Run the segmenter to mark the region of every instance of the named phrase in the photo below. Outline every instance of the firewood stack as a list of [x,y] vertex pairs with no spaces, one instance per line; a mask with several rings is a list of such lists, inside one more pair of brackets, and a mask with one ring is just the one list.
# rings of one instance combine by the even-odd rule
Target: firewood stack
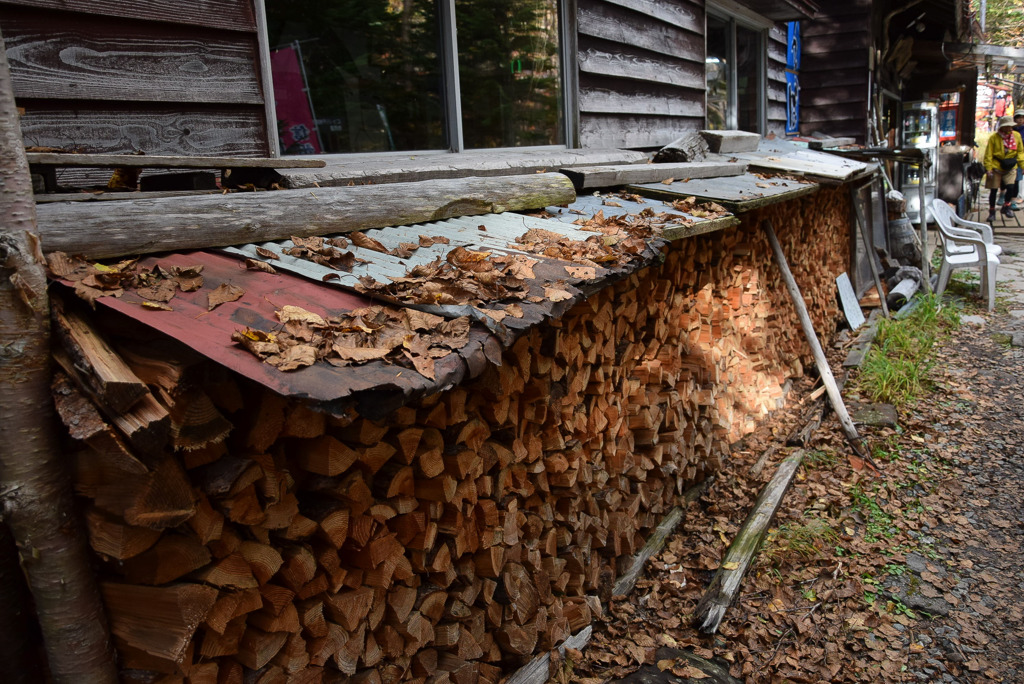
[[[57,314],[63,343],[53,393],[76,447],[76,477],[125,679],[134,682],[492,682],[590,624],[626,561],[686,487],[717,468],[730,447],[783,399],[782,385],[810,356],[754,215],[736,230],[674,243],[663,266],[646,269],[598,293],[556,322],[523,336],[479,379],[396,410],[380,423],[358,416],[326,416],[300,400],[286,399],[217,368],[175,345],[114,339],[69,306]],[[770,208],[822,334],[837,314],[833,281],[849,257],[826,247],[847,244],[849,207],[840,191],[824,190],[812,199]]]

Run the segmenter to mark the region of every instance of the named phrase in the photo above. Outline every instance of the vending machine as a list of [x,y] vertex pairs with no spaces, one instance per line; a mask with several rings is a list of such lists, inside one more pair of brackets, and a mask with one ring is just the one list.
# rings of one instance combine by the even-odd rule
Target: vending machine
[[932,163],[923,169],[919,164],[901,163],[900,178],[900,189],[907,201],[907,216],[913,221],[919,220],[920,204],[919,185],[924,182],[926,205],[935,196],[936,166],[939,143],[938,116],[938,103],[933,101],[904,102],[902,125],[902,146],[925,150]]

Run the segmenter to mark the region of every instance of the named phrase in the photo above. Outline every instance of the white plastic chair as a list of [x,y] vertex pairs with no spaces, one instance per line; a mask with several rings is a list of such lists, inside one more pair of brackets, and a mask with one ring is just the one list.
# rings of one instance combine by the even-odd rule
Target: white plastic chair
[[[949,204],[939,199],[934,199],[931,206],[931,213],[936,222],[940,216],[944,219],[951,233],[955,235],[960,231],[967,231],[962,236],[968,238],[978,237],[974,233],[980,234],[981,238],[985,241],[989,251],[997,256],[1002,253],[1001,246],[994,242],[993,229],[989,224],[971,221],[959,217]],[[960,247],[970,252],[970,247]]]
[[[932,216],[935,221],[943,247],[943,257],[936,288],[936,295],[941,295],[948,284],[951,274],[955,270],[966,268],[978,268],[981,279],[981,293],[987,298],[987,311],[993,311],[995,298],[996,271],[1000,262],[997,255],[1003,250],[993,242],[991,227],[987,225],[963,220],[958,218],[950,207],[943,200],[935,198],[930,206]],[[983,233],[981,228],[987,229]]]

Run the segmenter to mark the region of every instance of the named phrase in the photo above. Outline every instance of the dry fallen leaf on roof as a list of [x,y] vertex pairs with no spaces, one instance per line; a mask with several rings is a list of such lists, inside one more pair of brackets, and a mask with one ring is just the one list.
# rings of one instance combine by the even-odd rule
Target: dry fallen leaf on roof
[[166,304],[167,303],[152,301],[144,301],[140,304],[143,308],[152,310],[173,311],[173,308]]
[[277,271],[269,264],[265,262],[253,259],[245,259],[245,265],[248,270],[258,271],[270,274],[277,274]]
[[138,288],[136,292],[139,296],[146,300],[157,302],[168,302],[175,296],[177,289],[177,283],[172,280],[159,280],[153,284],[145,287]]
[[246,294],[244,288],[227,283],[223,283],[212,292],[208,293],[208,310],[211,311],[222,304],[236,301]]
[[490,309],[478,307],[476,308],[483,313],[496,322],[500,323],[508,314],[505,311],[497,309]]
[[315,364],[316,358],[316,349],[309,345],[299,344],[287,348],[278,356],[267,357],[266,362],[277,367],[280,371],[288,371],[295,370]]
[[406,309],[405,311],[409,327],[413,330],[433,330],[446,321],[443,317],[413,309]]
[[570,278],[589,280],[596,278],[596,269],[591,267],[571,266],[565,266],[565,269]]
[[325,320],[319,315],[297,306],[290,305],[286,305],[276,312],[277,317],[282,323],[297,322],[321,326],[326,326]]
[[390,349],[371,347],[363,347],[347,346],[336,342],[332,347],[332,351],[345,361],[365,362],[373,360],[384,359],[390,353]]
[[545,295],[550,301],[555,302],[571,299],[572,295],[568,292],[564,290],[552,287],[545,287],[544,289]]
[[349,238],[354,246],[383,253],[387,253],[390,251],[382,243],[375,239],[368,236],[361,232],[357,231],[349,234]]
[[676,181],[675,180],[674,178],[669,178],[662,181],[661,182],[662,184],[669,185]]
[[260,246],[256,246],[255,249],[256,253],[261,257],[273,260],[278,260],[280,259],[279,255],[275,252],[269,249]]

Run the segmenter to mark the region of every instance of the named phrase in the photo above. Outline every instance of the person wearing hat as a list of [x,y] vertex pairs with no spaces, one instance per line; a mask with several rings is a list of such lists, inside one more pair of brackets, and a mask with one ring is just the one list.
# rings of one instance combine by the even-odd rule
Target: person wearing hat
[[987,173],[985,187],[990,189],[988,223],[992,223],[995,218],[995,205],[1000,189],[1005,190],[1003,206],[1001,210],[1004,216],[1012,218],[1011,198],[1016,197],[1018,192],[1017,175],[1018,169],[1024,168],[1024,140],[1018,132],[1013,129],[1014,121],[1010,116],[1004,116],[999,119],[996,132],[989,137],[984,155],[984,165]]

